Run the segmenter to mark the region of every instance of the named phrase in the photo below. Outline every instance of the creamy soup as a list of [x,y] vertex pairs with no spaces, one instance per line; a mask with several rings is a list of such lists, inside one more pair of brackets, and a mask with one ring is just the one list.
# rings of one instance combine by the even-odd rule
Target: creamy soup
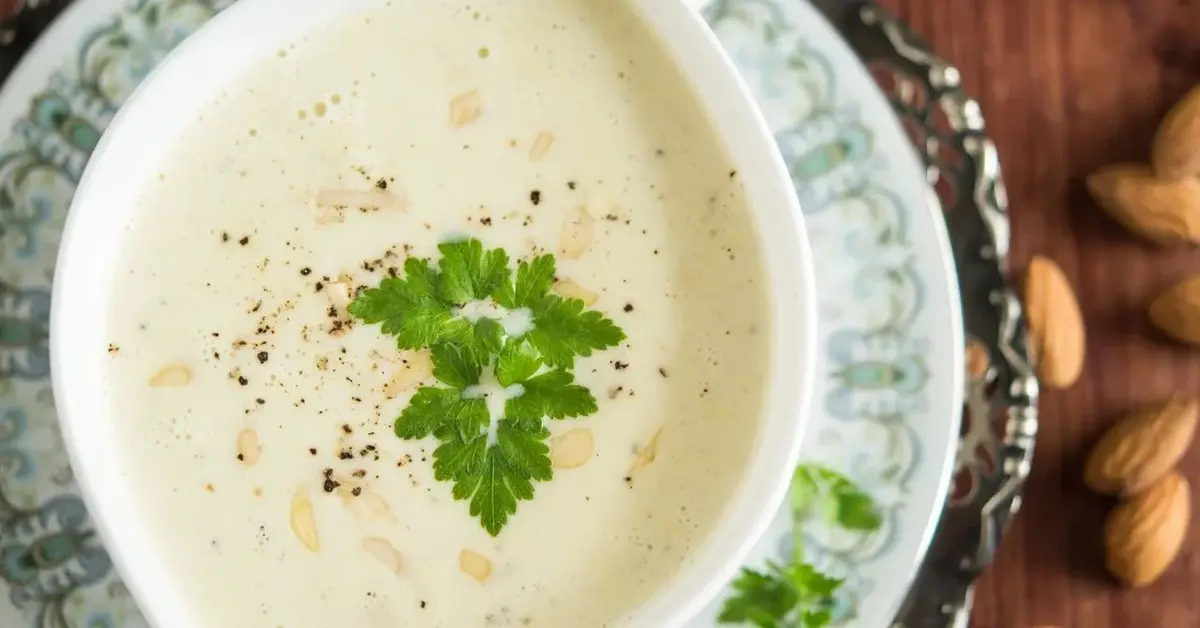
[[[683,75],[629,2],[613,0],[475,0],[470,3],[397,0],[282,48],[206,109],[141,197],[115,279],[108,375],[129,480],[138,490],[152,545],[165,556],[197,626],[327,627],[618,626],[684,567],[712,531],[744,474],[762,411],[769,337],[764,269],[740,181]],[[398,349],[396,340],[346,312],[350,300],[419,257],[438,265],[438,243],[468,237],[506,250],[515,263],[546,253],[556,256],[555,294],[582,300],[624,330],[623,342],[574,361],[575,379],[598,399],[594,415],[545,422],[555,470],[493,537],[432,471],[437,438],[401,440],[392,427],[419,385],[432,384],[428,351]],[[461,318],[505,314],[483,301],[455,311]],[[531,323],[505,320],[513,336]]]

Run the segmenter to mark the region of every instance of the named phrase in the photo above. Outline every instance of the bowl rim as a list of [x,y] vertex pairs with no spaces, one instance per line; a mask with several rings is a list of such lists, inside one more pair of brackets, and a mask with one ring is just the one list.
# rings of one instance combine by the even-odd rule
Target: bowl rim
[[[154,626],[194,626],[181,576],[169,569],[136,515],[134,488],[115,452],[112,420],[96,420],[97,408],[108,408],[101,346],[108,328],[111,267],[120,248],[119,237],[132,210],[129,200],[173,143],[170,138],[185,128],[221,89],[281,45],[338,18],[378,6],[378,0],[241,0],[213,18],[176,48],[143,81],[117,113],[95,149],[77,187],[64,228],[53,282],[50,324],[51,377],[64,441],[83,497],[98,532],[144,615]],[[680,0],[633,0],[686,76],[741,177],[758,230],[772,296],[769,380],[752,455],[738,488],[701,547],[685,560],[678,573],[626,618],[629,625],[656,628],[678,626],[696,614],[732,579],[784,500],[798,458],[814,385],[817,348],[814,264],[792,179],[748,87],[706,23]],[[76,348],[95,346],[95,356]]]

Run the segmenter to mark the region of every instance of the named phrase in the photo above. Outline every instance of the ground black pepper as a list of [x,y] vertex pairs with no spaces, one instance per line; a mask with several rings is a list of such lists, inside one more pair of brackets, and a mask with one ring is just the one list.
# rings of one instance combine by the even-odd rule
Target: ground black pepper
[[623,311],[627,313],[631,312],[634,310],[634,306],[631,304],[629,304],[628,303],[624,306]]
[[311,274],[312,270],[308,267],[307,267],[300,269],[300,274],[303,276],[307,276]]
[[540,190],[532,190],[530,193],[530,200],[532,204],[536,206],[540,204],[541,200],[541,194]]
[[248,244],[250,239],[249,236],[244,236],[238,241],[240,245],[244,246]]
[[264,351],[257,352],[257,358],[260,363],[264,363],[267,362],[269,357],[268,352]]

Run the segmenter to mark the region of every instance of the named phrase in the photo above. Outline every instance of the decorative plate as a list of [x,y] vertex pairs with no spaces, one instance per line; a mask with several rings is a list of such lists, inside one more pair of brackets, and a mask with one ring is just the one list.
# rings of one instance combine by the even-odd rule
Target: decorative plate
[[[870,75],[830,25],[808,4],[789,0],[715,0],[705,13],[757,94],[797,183],[820,266],[822,368],[804,455],[856,480],[884,507],[884,524],[876,533],[858,534],[813,522],[803,527],[807,553],[822,569],[847,580],[836,611],[840,623],[873,627],[887,624],[905,594],[940,515],[958,440],[963,384],[963,344],[957,288],[944,223],[917,155]],[[0,169],[0,575],[8,589],[8,601],[0,601],[0,626],[47,628],[110,628],[145,625],[91,528],[59,438],[50,390],[47,333],[50,285],[60,229],[79,175],[102,130],[138,82],[173,46],[233,0],[76,0],[25,56],[0,91]],[[784,511],[756,551],[755,560],[788,555],[792,522]],[[717,604],[693,626],[712,626]]]

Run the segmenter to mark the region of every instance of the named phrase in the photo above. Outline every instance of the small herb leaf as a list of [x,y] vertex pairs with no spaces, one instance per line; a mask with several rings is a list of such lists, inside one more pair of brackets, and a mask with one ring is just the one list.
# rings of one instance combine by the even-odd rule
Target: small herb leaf
[[518,266],[515,286],[506,281],[496,293],[496,301],[501,305],[510,309],[525,307],[534,308],[548,295],[553,283],[555,272],[555,261],[552,255],[542,255],[529,262],[522,261]]
[[505,407],[505,417],[524,425],[541,425],[542,416],[557,419],[590,415],[597,411],[597,403],[595,398],[587,388],[573,383],[574,377],[568,370],[554,370],[520,381],[524,389],[521,395],[507,400]]
[[506,387],[528,379],[538,372],[542,365],[539,355],[528,342],[522,339],[509,339],[499,354],[495,369],[495,374],[499,384]]
[[783,566],[769,562],[765,571],[758,571],[746,568],[732,584],[734,592],[725,602],[717,621],[723,623],[749,623],[760,628],[824,628],[832,622],[833,595],[844,582],[824,575],[808,564]]
[[395,433],[402,439],[416,439],[428,437],[443,425],[444,418],[451,412],[452,406],[461,399],[461,392],[453,389],[424,386],[419,388],[394,424]]
[[381,332],[395,337],[399,347],[403,349],[421,349],[446,340],[461,337],[469,324],[463,319],[455,317],[449,307],[436,296],[434,288],[435,277],[427,262],[411,257],[405,264],[405,278],[389,277],[384,279],[377,288],[367,289],[348,306],[349,313],[369,324],[381,323]]
[[507,253],[502,249],[497,248],[485,252],[482,243],[476,239],[442,243],[439,247],[442,257],[439,266],[440,273],[438,287],[439,296],[448,303],[461,305],[470,301],[486,299],[500,286],[507,281],[509,274]]
[[615,346],[625,339],[625,334],[614,323],[599,312],[586,310],[583,301],[576,299],[566,299],[552,295],[542,299],[534,311],[534,329],[526,335],[532,345],[537,348],[546,364],[553,367],[572,368],[576,356],[590,356],[594,350],[601,350]]
[[479,355],[461,345],[449,344],[437,344],[431,349],[433,368],[433,375],[440,381],[450,387],[460,390],[478,384],[484,365],[479,359]]
[[470,474],[463,480],[473,488],[460,490],[457,485],[454,492],[455,498],[464,499],[470,495],[470,515],[479,517],[483,526],[492,536],[496,536],[506,523],[510,515],[515,513],[518,501],[532,499],[534,492],[532,480],[546,481],[552,478],[551,462],[548,456],[549,448],[541,441],[547,434],[532,434],[502,421],[497,429],[497,446],[487,448],[481,471],[477,476]]

